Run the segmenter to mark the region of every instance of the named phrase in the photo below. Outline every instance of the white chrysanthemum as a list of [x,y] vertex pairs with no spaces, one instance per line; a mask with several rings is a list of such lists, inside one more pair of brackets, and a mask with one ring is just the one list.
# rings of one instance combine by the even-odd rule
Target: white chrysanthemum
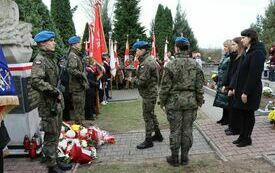
[[73,138],[77,135],[76,134],[73,130],[69,130],[66,132],[66,136],[69,138]]
[[59,146],[62,150],[66,150],[67,146],[67,144],[68,144],[66,140],[65,139],[61,141],[60,141],[58,145],[58,148]]
[[263,87],[263,92],[266,93],[272,93],[273,92],[271,88],[269,87]]
[[83,128],[80,132],[80,136],[85,137],[88,132],[89,131],[85,128]]
[[81,146],[85,148],[89,145],[88,144],[86,140],[81,140]]

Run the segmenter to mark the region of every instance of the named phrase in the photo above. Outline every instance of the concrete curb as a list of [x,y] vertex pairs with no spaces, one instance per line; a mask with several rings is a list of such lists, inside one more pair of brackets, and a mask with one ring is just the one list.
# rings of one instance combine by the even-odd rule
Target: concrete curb
[[210,146],[216,153],[221,160],[227,162],[225,161],[229,161],[228,160],[222,153],[214,142],[206,135],[200,127],[198,123],[194,122],[196,123],[194,123],[199,132],[200,132],[205,139],[206,141]]

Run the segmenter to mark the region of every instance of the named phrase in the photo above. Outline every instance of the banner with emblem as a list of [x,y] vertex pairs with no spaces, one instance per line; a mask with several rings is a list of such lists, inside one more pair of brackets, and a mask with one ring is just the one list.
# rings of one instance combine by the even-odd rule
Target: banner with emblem
[[13,79],[9,70],[8,67],[3,51],[1,45],[0,48],[0,122],[4,117],[4,115],[17,105],[19,105],[19,100],[16,93],[16,89],[15,88]]

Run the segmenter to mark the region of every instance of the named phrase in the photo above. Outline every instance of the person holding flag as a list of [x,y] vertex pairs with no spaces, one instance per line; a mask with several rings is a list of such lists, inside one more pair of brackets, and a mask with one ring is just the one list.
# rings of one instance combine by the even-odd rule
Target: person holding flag
[[[142,98],[142,102],[143,116],[145,123],[145,141],[138,145],[137,144],[137,149],[145,149],[153,146],[153,141],[157,141],[162,142],[163,138],[159,128],[159,124],[156,116],[154,110],[156,102],[158,95],[157,87],[159,78],[159,72],[157,68],[157,63],[155,59],[151,56],[148,50],[150,47],[148,43],[144,41],[136,41],[133,46],[136,52],[136,57],[138,57],[140,64],[137,70],[137,78],[134,79],[134,83],[137,85],[139,93]],[[153,137],[152,134],[155,130],[155,134]]]

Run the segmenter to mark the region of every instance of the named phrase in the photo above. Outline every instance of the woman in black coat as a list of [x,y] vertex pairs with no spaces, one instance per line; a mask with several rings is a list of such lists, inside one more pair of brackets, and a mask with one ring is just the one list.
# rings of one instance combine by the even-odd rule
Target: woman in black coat
[[[244,57],[244,46],[243,46],[241,41],[241,37],[237,37],[232,40],[232,52],[230,55],[230,62],[228,71],[226,79],[224,82],[224,86],[222,90],[226,91],[231,90],[233,89],[232,85],[234,77],[236,76],[238,66],[240,62]],[[236,135],[240,133],[240,125],[239,120],[240,114],[238,110],[233,107],[232,108],[232,103],[233,99],[231,95],[229,98],[229,122],[228,127],[225,131],[226,135]]]
[[252,29],[247,29],[241,32],[242,38],[242,42],[246,49],[245,55],[242,59],[238,67],[238,70],[233,82],[233,91],[228,94],[234,93],[233,103],[233,107],[237,109],[240,113],[241,132],[239,138],[232,142],[239,147],[244,147],[252,144],[251,136],[255,122],[255,115],[254,111],[259,108],[262,92],[262,85],[261,78],[265,60],[266,56],[266,52],[263,44],[258,41],[258,37],[257,32]]

